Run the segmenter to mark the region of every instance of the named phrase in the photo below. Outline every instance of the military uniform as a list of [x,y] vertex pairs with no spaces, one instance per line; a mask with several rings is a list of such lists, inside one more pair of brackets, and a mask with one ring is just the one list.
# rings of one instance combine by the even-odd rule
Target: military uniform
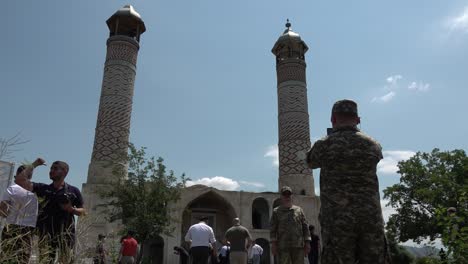
[[281,205],[273,209],[273,212],[270,222],[270,236],[271,242],[277,242],[278,264],[304,264],[304,260],[305,254],[304,249],[305,243],[309,243],[311,239],[306,219],[302,208],[294,205],[289,208]]
[[[378,179],[376,173],[377,164],[383,158],[381,147],[378,142],[363,133],[355,126],[345,126],[333,129],[329,135],[315,143],[308,154],[307,160],[310,168],[321,168],[320,175],[320,196],[321,202],[320,219],[323,245],[321,263],[326,264],[381,264],[390,263],[384,231],[384,225],[380,203]],[[353,101],[345,100],[336,103],[333,108],[333,113],[357,113],[357,106]]]

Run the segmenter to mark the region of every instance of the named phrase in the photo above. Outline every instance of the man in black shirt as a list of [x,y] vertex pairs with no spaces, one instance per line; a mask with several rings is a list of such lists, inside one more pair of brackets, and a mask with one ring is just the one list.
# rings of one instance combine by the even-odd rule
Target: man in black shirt
[[[69,169],[68,164],[62,161],[55,161],[51,166],[49,174],[50,178],[53,182],[49,184],[29,182],[29,179],[23,179],[22,187],[37,194],[39,201],[39,214],[37,222],[37,227],[39,232],[40,258],[40,263],[53,263],[57,253],[60,263],[73,263],[73,251],[75,240],[75,215],[80,216],[84,214],[82,194],[77,187],[67,184],[64,180],[68,173]],[[43,159],[39,158],[25,171],[24,175],[35,167],[46,164]]]

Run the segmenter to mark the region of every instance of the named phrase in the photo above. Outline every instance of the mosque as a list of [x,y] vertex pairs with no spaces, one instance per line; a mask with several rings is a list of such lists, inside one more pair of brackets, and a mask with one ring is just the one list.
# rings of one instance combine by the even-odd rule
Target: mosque
[[[106,22],[109,28],[109,37],[107,41],[107,50],[93,150],[86,183],[83,184],[83,193],[86,207],[94,218],[88,231],[90,239],[87,244],[94,240],[98,233],[110,233],[117,224],[110,224],[101,217],[103,212],[97,205],[104,203],[98,194],[99,189],[104,188],[112,177],[112,170],[109,165],[113,163],[126,153],[129,137],[137,59],[141,36],[147,30],[140,15],[130,5],[126,5],[111,16]],[[286,185],[291,187],[295,196],[294,203],[302,207],[309,223],[315,225],[317,232],[320,232],[318,217],[320,204],[319,197],[315,197],[312,171],[308,169],[304,161],[305,154],[310,148],[309,116],[308,112],[305,57],[308,47],[298,34],[291,30],[291,25],[288,20],[286,28],[273,45],[272,52],[275,58],[277,77],[278,110],[279,160],[278,190]],[[221,241],[233,218],[239,217],[242,224],[250,230],[253,237],[264,250],[262,263],[274,263],[270,252],[269,221],[273,208],[279,204],[279,192],[260,192],[226,191],[202,185],[195,185],[182,190],[181,200],[171,206],[174,219],[182,219],[174,225],[175,229],[171,236],[162,235],[154,238],[148,245],[153,263],[178,263],[179,257],[173,253],[173,246],[180,246],[189,227],[203,215],[209,218],[208,224],[213,228],[217,240]],[[126,164],[113,164],[125,168]]]

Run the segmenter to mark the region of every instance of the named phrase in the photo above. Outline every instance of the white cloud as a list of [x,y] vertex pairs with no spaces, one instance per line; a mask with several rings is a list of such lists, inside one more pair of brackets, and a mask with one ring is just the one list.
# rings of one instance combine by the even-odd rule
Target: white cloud
[[396,211],[394,208],[385,205],[388,203],[388,200],[382,200],[380,201],[382,210],[383,218],[385,222],[386,223],[387,223],[390,216],[391,215],[397,212]]
[[207,177],[192,181],[187,181],[186,185],[189,186],[200,184],[207,186],[213,187],[222,190],[227,190],[231,191],[236,190],[240,187],[240,184],[236,181],[229,178],[224,177],[220,176],[214,176],[216,177],[209,178]]
[[468,6],[467,6],[462,13],[455,17],[449,18],[447,22],[447,25],[451,32],[452,31],[460,31],[466,33],[468,33]]
[[273,145],[268,148],[266,154],[265,152],[264,157],[271,157],[273,161],[273,165],[277,167],[279,166],[279,154],[278,145]]
[[404,150],[397,150],[393,151],[383,151],[383,153],[384,159],[380,161],[377,167],[379,173],[388,174],[392,174],[397,173],[398,169],[397,165],[399,161],[406,160],[410,158],[416,154],[414,151]]
[[408,87],[409,90],[414,90],[420,92],[425,92],[429,90],[430,89],[430,85],[429,83],[417,82],[412,82]]
[[375,102],[386,103],[390,101],[396,96],[396,92],[395,92],[399,87],[399,81],[404,78],[403,77],[402,75],[399,74],[393,75],[386,78],[386,83],[388,83],[384,86],[384,90],[389,92],[381,96],[374,97],[371,101],[371,102]]
[[398,74],[399,75],[395,75],[387,77],[386,81],[392,86],[396,86],[397,85],[399,80],[403,78],[402,76]]
[[394,98],[396,94],[394,91],[390,91],[390,92],[382,96],[378,97],[374,97],[372,100],[372,102],[380,102],[384,103],[388,102]]
[[239,183],[243,185],[252,186],[258,188],[262,188],[266,186],[262,183],[256,182],[243,181],[239,181]]
[[199,179],[191,181],[187,181],[186,185],[188,187],[199,184],[207,186],[216,188],[220,190],[230,190],[228,191],[238,190],[241,186],[260,188],[264,188],[265,184],[259,182],[243,181],[238,181],[228,178],[221,176],[210,177],[206,177]]

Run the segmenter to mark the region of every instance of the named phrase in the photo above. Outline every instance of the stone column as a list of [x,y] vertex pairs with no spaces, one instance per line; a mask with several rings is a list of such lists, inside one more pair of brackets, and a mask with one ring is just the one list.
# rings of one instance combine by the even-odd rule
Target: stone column
[[110,31],[110,35],[107,41],[107,49],[96,128],[93,150],[88,172],[87,181],[83,186],[83,194],[85,202],[85,208],[88,212],[88,223],[79,223],[86,226],[91,239],[99,233],[107,234],[115,228],[117,224],[108,224],[107,216],[103,211],[105,207],[100,207],[104,202],[99,193],[108,187],[108,184],[116,178],[115,170],[120,169],[125,175],[127,166],[126,156],[128,147],[136,67],[140,36],[145,30],[145,26],[140,16],[131,6],[127,5],[120,9],[106,21]]
[[272,51],[276,58],[277,81],[278,103],[279,165],[279,175],[278,186],[280,190],[283,185],[291,186],[294,194],[301,194],[310,196],[314,196],[314,184],[312,172],[307,166],[305,162],[305,154],[311,148],[310,138],[307,96],[306,73],[306,65],[304,56],[308,49],[307,45],[301,39],[299,35],[291,30],[289,20],[286,26],[287,28],[274,45]]

